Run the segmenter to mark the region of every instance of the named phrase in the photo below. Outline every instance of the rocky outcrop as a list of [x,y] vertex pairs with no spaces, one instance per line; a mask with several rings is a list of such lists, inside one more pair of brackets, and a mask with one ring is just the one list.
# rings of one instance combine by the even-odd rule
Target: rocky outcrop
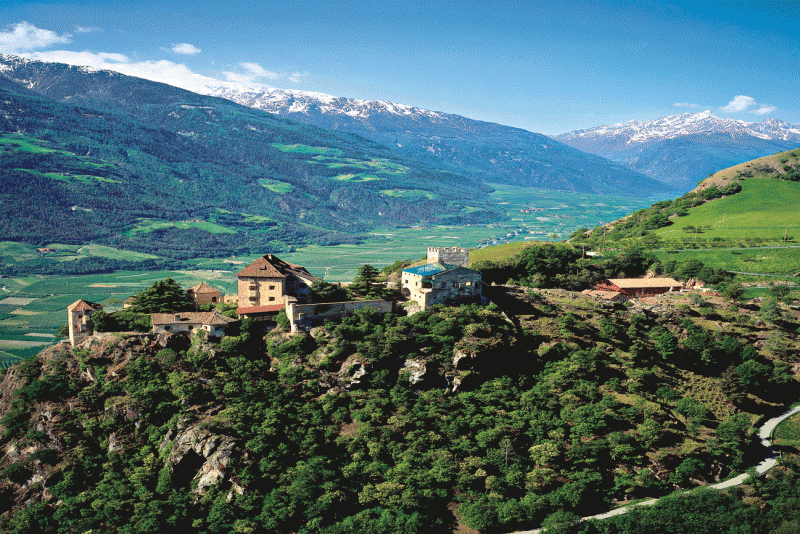
[[402,371],[410,372],[409,379],[410,384],[417,384],[425,379],[425,376],[427,372],[426,362],[424,360],[406,359]]
[[[160,446],[162,450],[170,450],[166,460],[173,475],[173,480],[176,485],[188,484],[193,480],[197,480],[196,493],[203,495],[208,488],[228,477],[227,467],[235,446],[235,440],[228,436],[215,435],[200,427],[199,423],[186,426],[182,421],[176,429],[169,430]],[[237,492],[242,493],[243,489],[237,485]]]

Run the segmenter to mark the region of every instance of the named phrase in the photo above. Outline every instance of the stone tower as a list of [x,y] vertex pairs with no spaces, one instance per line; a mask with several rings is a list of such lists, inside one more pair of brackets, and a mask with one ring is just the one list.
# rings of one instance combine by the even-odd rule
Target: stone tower
[[68,324],[70,344],[74,347],[93,333],[93,324],[91,320],[91,315],[95,312],[101,310],[102,306],[98,304],[79,299],[67,307],[68,317]]
[[455,247],[428,247],[427,252],[427,263],[444,263],[467,268],[469,263],[469,250],[461,247],[453,246]]

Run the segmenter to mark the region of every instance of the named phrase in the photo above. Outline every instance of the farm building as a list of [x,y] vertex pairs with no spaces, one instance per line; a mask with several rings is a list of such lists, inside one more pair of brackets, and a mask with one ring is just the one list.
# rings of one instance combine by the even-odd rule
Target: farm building
[[67,307],[69,336],[70,343],[74,347],[93,333],[93,324],[91,318],[92,314],[103,309],[102,305],[79,299]]
[[424,311],[434,304],[452,304],[476,301],[480,300],[481,294],[481,275],[478,271],[455,265],[438,262],[405,269],[402,271],[401,282],[401,291],[406,298],[416,301]]
[[223,297],[221,291],[212,287],[204,282],[202,282],[186,290],[188,298],[197,306],[212,304],[222,302]]
[[630,279],[608,279],[598,283],[595,288],[608,291],[617,291],[629,298],[636,298],[647,297],[675,291],[680,291],[683,287],[682,283],[671,278],[634,278]]
[[157,313],[151,314],[152,329],[152,333],[180,332],[191,332],[202,329],[208,332],[210,336],[219,337],[224,336],[227,325],[235,320],[220,314],[215,310],[210,312],[188,312],[166,313]]
[[259,258],[236,274],[238,281],[238,310],[240,315],[258,314],[279,305],[283,307],[288,301],[299,302],[311,302],[311,292],[310,285],[317,279],[307,271],[304,267],[286,262],[271,254],[268,254]]

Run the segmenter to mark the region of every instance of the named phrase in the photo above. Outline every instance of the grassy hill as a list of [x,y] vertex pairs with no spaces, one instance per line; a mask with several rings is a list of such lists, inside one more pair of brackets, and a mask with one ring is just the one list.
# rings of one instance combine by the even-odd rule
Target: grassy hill
[[576,242],[585,241],[595,246],[604,244],[615,246],[622,244],[640,244],[654,248],[673,248],[744,247],[762,245],[781,245],[796,244],[800,230],[800,219],[797,215],[800,204],[800,148],[755,160],[726,169],[710,176],[699,184],[695,190],[675,200],[658,202],[625,218],[589,231],[577,231],[572,237]]

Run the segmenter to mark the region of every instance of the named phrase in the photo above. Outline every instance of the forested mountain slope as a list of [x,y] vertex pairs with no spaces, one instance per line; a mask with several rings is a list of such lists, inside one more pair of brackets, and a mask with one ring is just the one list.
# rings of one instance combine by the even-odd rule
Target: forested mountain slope
[[673,189],[617,163],[575,149],[544,135],[525,130],[385,101],[366,101],[308,92],[277,89],[267,89],[251,91],[211,87],[207,92],[253,108],[267,111],[304,123],[359,134],[386,145],[397,153],[446,166],[456,172],[472,176],[484,182],[569,191],[635,196],[661,195]]
[[[30,242],[101,243],[173,257],[201,256],[283,250],[289,244],[346,242],[376,224],[386,225],[435,222],[445,218],[452,223],[496,220],[501,215],[490,206],[487,187],[470,178],[402,157],[365,138],[299,124],[217,98],[203,96],[160,84],[107,72],[94,72],[64,65],[19,61],[0,73],[0,146],[3,189],[0,218],[4,238]],[[38,75],[24,87],[10,78]]]

